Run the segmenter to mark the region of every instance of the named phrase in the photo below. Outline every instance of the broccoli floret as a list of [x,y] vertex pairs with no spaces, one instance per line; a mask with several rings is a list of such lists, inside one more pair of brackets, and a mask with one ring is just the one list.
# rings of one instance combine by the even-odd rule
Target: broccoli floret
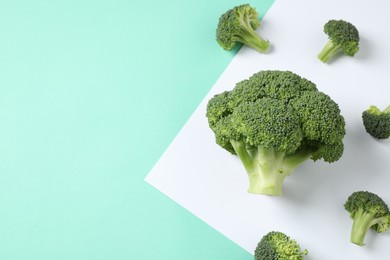
[[317,89],[314,83],[289,71],[267,70],[253,74],[249,79],[238,82],[233,90],[220,93],[209,100],[206,114],[210,127],[215,134],[216,143],[229,152],[239,157],[248,175],[249,181],[249,187],[248,192],[253,193],[273,195],[281,195],[284,179],[303,162],[309,159],[316,160],[322,159],[329,163],[337,161],[342,155],[344,147],[342,140],[345,134],[345,122],[336,103],[328,96]]
[[353,222],[350,239],[351,242],[360,246],[364,246],[364,239],[366,234],[370,228],[379,233],[384,232],[389,229],[390,225],[390,214],[389,209],[385,202],[377,195],[373,193],[366,191],[359,191],[351,194],[344,205],[345,209],[350,213],[350,216],[353,220]]
[[259,16],[255,8],[252,7],[248,4],[244,4],[235,7],[229,10],[220,16],[219,21],[216,32],[216,37],[217,41],[222,48],[226,50],[232,50],[237,43],[241,43],[247,45],[256,50],[262,53],[268,52],[269,46],[269,42],[260,37],[255,31],[258,27],[260,25]]
[[348,22],[343,20],[329,20],[324,26],[324,32],[328,35],[329,41],[324,47],[318,55],[319,60],[326,63],[333,57],[337,54],[342,54],[353,57],[359,49],[359,33],[355,26]]
[[255,260],[277,260],[275,259],[283,260],[287,260],[291,259],[298,260],[303,260],[304,256],[308,254],[308,251],[306,250],[301,251],[299,244],[288,236],[282,232],[272,231],[265,235],[260,241],[257,246],[255,250],[254,257]]
[[390,136],[390,106],[389,106],[385,109],[382,111],[378,108],[375,106],[370,106],[369,108],[362,113],[362,116],[363,124],[367,132],[368,133],[375,138],[380,139],[388,139]]

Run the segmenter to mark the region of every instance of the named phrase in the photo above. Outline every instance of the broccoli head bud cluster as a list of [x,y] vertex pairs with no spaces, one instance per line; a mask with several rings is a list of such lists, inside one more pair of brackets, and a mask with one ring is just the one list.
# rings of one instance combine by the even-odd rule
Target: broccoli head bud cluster
[[363,111],[362,116],[362,121],[367,133],[368,133],[375,138],[380,139],[388,139],[390,136],[390,106],[389,106],[385,109],[382,112],[378,107],[374,106],[370,106],[367,110]]
[[324,26],[324,32],[328,35],[329,41],[324,47],[318,55],[319,60],[326,63],[331,59],[338,54],[342,54],[353,57],[357,53],[359,49],[359,33],[355,26],[347,21],[341,20],[329,20]]
[[308,254],[308,251],[306,250],[301,251],[301,249],[298,243],[282,232],[272,231],[265,235],[260,241],[257,246],[255,250],[254,259],[257,260],[267,260],[276,259],[287,260],[291,259],[298,260],[303,260],[304,256]]
[[345,122],[336,103],[327,95],[319,91],[312,82],[289,71],[268,70],[256,73],[248,79],[237,83],[233,90],[220,93],[209,100],[206,114],[210,127],[215,135],[216,143],[231,153],[238,156],[245,168],[249,178],[249,192],[254,193],[273,195],[281,195],[283,181],[291,172],[303,162],[310,158],[315,161],[321,159],[329,163],[337,161],[342,155],[344,147],[342,141],[345,134]]
[[348,198],[344,205],[345,209],[350,213],[350,216],[353,220],[353,222],[350,239],[351,242],[360,246],[364,246],[364,240],[365,236],[369,229],[371,229],[379,233],[387,231],[390,227],[390,212],[388,207],[384,201],[377,195],[371,192],[365,191],[358,191],[351,194]]
[[235,47],[237,43],[241,43],[246,45],[262,53],[268,52],[269,46],[269,42],[260,37],[255,31],[260,24],[259,15],[255,9],[248,4],[244,4],[235,7],[229,10],[220,16],[216,32],[216,37],[217,41],[222,48],[226,50],[231,50]]

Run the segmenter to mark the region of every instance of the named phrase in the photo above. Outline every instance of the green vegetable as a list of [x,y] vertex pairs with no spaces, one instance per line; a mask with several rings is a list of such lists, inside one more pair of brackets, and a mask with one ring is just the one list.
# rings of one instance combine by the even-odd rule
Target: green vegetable
[[281,232],[272,231],[265,235],[260,241],[257,246],[255,250],[254,259],[257,260],[289,260],[291,259],[296,260],[303,260],[304,256],[308,254],[308,250],[301,251],[299,244],[294,240],[285,234]]
[[364,239],[366,234],[370,228],[379,233],[385,232],[389,229],[390,225],[390,214],[388,206],[385,203],[379,196],[373,193],[366,191],[359,191],[351,194],[348,198],[344,206],[346,210],[350,213],[350,216],[353,220],[353,224],[351,232],[350,241],[355,244],[362,246],[364,245]]
[[239,82],[232,91],[226,91],[216,95],[208,101],[206,114],[210,127],[215,134],[216,143],[231,153],[238,156],[246,170],[249,178],[249,192],[253,193],[273,195],[281,195],[284,179],[303,162],[310,158],[315,161],[321,159],[329,163],[337,161],[342,155],[344,146],[342,140],[345,134],[345,122],[336,103],[328,96],[317,89],[315,84],[289,71],[268,70],[259,72],[253,75],[249,79]]
[[355,26],[348,22],[343,20],[329,20],[324,26],[324,32],[328,35],[329,39],[328,43],[324,47],[318,55],[318,57],[322,62],[326,63],[338,54],[343,54],[349,56],[354,56],[359,49],[359,33]]
[[378,108],[375,106],[370,106],[369,108],[362,113],[362,116],[363,124],[367,132],[368,133],[375,138],[380,139],[388,139],[390,136],[390,106],[389,106],[385,109],[382,111]]
[[258,27],[260,25],[259,16],[256,10],[248,4],[244,4],[235,7],[229,10],[220,16],[219,21],[216,32],[216,37],[217,41],[222,48],[226,50],[232,50],[237,43],[241,43],[247,45],[256,50],[262,53],[268,52],[269,47],[269,42],[260,37],[255,31]]

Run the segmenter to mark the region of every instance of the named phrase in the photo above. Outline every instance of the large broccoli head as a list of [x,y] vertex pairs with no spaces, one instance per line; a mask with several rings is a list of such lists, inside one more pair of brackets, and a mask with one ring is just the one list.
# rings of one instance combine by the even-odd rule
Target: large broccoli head
[[237,43],[241,43],[249,46],[260,52],[265,53],[269,48],[269,43],[260,37],[255,31],[258,27],[260,25],[259,16],[256,10],[248,4],[244,4],[235,7],[229,10],[220,16],[216,32],[216,37],[217,41],[222,48],[226,50],[232,50]]
[[390,227],[390,212],[388,207],[386,203],[377,195],[371,192],[365,191],[359,191],[351,194],[348,198],[343,207],[350,213],[350,216],[353,220],[353,225],[352,227],[350,241],[360,246],[364,246],[364,239],[366,234],[370,228],[374,230],[379,233],[387,231]]
[[362,116],[363,124],[365,128],[367,133],[368,133],[375,138],[380,139],[388,139],[390,136],[390,106],[389,106],[385,109],[382,112],[378,107],[371,105],[367,110],[363,111]]
[[331,98],[317,89],[314,83],[291,72],[285,71],[269,70],[256,73],[246,80],[239,82],[233,90],[218,94],[209,100],[206,114],[210,127],[215,134],[217,144],[241,159],[250,179],[249,192],[273,195],[280,195],[283,179],[302,162],[309,158],[313,160],[322,159],[327,162],[336,162],[343,154],[343,138],[345,134],[345,123],[338,106]]
[[356,27],[352,24],[346,21],[342,20],[329,20],[324,26],[324,31],[328,36],[329,40],[328,42],[318,55],[318,57],[322,62],[326,63],[337,54],[342,54],[353,57],[357,53],[359,49],[359,33]]
[[272,231],[265,235],[260,241],[257,246],[255,250],[254,259],[257,260],[270,260],[277,259],[286,260],[290,259],[299,260],[303,260],[304,256],[308,254],[308,250],[301,251],[299,244],[284,233],[276,231]]

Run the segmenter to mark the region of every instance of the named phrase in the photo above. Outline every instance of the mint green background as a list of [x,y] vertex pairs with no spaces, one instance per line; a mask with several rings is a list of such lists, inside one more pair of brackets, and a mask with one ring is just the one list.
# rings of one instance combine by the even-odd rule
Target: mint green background
[[[234,55],[219,48],[215,41],[215,28],[219,15],[228,9],[244,2],[231,0],[217,1],[168,1],[75,0],[41,1],[0,0],[0,260],[94,259],[252,259],[252,256],[155,189],[144,182],[144,178],[217,79]],[[263,16],[274,0],[249,1]]]

